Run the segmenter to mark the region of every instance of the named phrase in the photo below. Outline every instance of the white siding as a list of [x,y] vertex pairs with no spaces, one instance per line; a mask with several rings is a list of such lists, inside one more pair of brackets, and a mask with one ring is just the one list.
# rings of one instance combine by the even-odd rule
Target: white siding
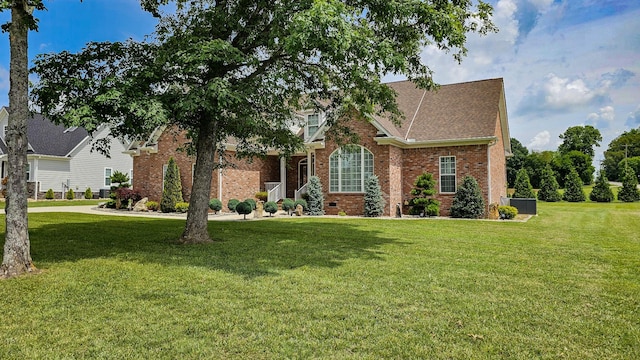
[[40,191],[45,192],[49,189],[51,189],[56,192],[66,191],[67,189],[63,189],[63,184],[66,184],[67,179],[70,178],[70,159],[34,159],[29,161],[32,165],[32,168],[36,169],[36,173],[32,174],[32,181],[36,181],[40,182]]
[[[111,168],[115,171],[120,171],[128,175],[133,166],[133,160],[131,156],[122,153],[126,150],[124,145],[119,141],[115,139],[111,141],[110,159],[96,151],[91,152],[91,139],[85,139],[83,143],[72,153],[71,166],[71,178],[70,182],[72,190],[84,192],[89,186],[94,193],[104,188],[104,168]],[[108,129],[103,129],[96,135],[95,139],[104,138],[108,133]]]

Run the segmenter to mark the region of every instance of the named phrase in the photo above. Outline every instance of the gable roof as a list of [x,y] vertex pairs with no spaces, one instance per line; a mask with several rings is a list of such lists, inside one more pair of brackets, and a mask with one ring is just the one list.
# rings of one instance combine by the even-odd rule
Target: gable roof
[[[46,118],[41,114],[33,114],[27,121],[27,136],[29,144],[29,148],[28,153],[31,154],[66,157],[70,155],[70,152],[89,136],[88,132],[84,129],[75,127],[67,128],[62,125],[56,125]],[[3,138],[0,148],[6,154],[6,143]]]
[[398,93],[397,102],[400,110],[404,113],[405,117],[399,125],[392,124],[388,119],[381,117],[374,117],[374,123],[386,136],[405,143],[446,142],[457,142],[479,141],[495,139],[496,122],[498,118],[502,123],[503,132],[502,136],[509,143],[509,138],[504,95],[503,79],[499,78],[439,86],[437,91],[427,91],[417,88],[415,84],[409,81],[400,81],[387,84]]

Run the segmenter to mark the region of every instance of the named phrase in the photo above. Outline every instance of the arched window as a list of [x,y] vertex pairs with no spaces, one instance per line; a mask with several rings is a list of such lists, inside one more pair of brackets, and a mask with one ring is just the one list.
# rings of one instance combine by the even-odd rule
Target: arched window
[[369,177],[373,175],[373,155],[370,151],[363,147],[358,145],[350,145],[338,149],[333,152],[330,157],[329,172],[329,188],[330,192],[363,192],[365,182]]

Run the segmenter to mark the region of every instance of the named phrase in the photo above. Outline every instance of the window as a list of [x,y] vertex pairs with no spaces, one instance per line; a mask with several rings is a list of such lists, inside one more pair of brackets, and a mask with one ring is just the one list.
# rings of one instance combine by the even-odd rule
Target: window
[[26,166],[26,177],[27,181],[31,180],[31,163],[27,163]]
[[129,176],[129,182],[132,188],[133,186],[133,169],[130,169]]
[[440,158],[440,193],[456,193],[456,160],[455,156],[444,156]]
[[6,138],[7,131],[8,127],[9,126],[5,125],[3,127],[2,137],[5,138]]
[[364,182],[373,174],[373,154],[365,148],[357,145],[354,145],[341,148],[333,152],[329,160],[330,169],[329,170],[329,188],[331,192],[364,192]]
[[307,127],[306,131],[307,131],[306,137],[309,137],[313,135],[318,130],[320,123],[319,114],[315,113],[316,114],[311,114],[307,116]]
[[105,168],[104,171],[104,185],[105,187],[109,187],[111,186],[111,182],[112,168]]

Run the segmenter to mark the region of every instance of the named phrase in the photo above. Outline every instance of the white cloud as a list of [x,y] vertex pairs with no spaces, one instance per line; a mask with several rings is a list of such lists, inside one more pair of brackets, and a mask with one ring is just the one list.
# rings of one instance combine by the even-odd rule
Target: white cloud
[[633,128],[637,128],[640,124],[640,105],[638,105],[634,111],[629,113],[626,121],[625,125],[630,127]]
[[588,116],[588,123],[593,126],[600,129],[609,128],[611,124],[615,121],[615,109],[611,106],[606,106],[599,109],[599,112],[595,113],[590,113]]
[[545,130],[535,135],[533,139],[531,139],[531,140],[527,146],[527,148],[531,149],[532,150],[540,150],[550,143],[550,140],[551,136],[549,131]]

